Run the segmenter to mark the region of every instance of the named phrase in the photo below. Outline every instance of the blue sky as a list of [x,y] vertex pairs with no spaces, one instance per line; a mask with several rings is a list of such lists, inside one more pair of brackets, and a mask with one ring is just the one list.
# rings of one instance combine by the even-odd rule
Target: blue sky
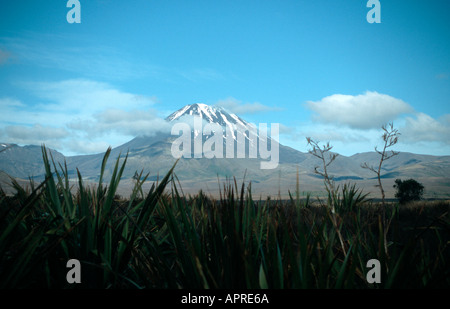
[[346,155],[373,150],[375,145],[381,145],[381,125],[392,121],[402,134],[396,150],[437,155],[450,155],[450,0],[419,1],[381,0],[381,23],[367,23],[366,16],[370,9],[365,0],[327,1],[277,1],[219,0],[201,1],[139,0],[129,1],[81,0],[81,24],[68,24],[66,1],[21,1],[0,2],[0,141],[21,144],[45,144],[68,155],[104,152],[107,146],[118,146],[141,134],[151,134],[165,128],[163,118],[186,104],[201,103],[224,106],[244,119],[256,123],[280,123],[280,142],[302,151],[308,151],[305,137],[310,136],[324,143],[329,141],[337,152]]

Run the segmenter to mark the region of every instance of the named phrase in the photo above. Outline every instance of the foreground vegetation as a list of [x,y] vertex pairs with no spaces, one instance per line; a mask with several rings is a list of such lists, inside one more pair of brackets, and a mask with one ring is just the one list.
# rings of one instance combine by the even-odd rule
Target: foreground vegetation
[[[136,179],[136,184],[130,197],[125,200],[115,195],[127,160],[117,160],[109,183],[104,185],[103,174],[111,150],[106,151],[101,168],[99,186],[95,188],[84,185],[82,175],[78,174],[78,192],[72,195],[66,166],[54,164],[43,147],[43,159],[47,176],[41,184],[24,188],[12,180],[16,194],[9,197],[0,189],[0,288],[277,288],[450,288],[450,216],[448,203],[438,202],[432,205],[418,204],[411,206],[387,205],[383,206],[373,203],[353,185],[346,185],[329,192],[327,201],[319,201],[309,196],[301,200],[298,192],[290,193],[290,200],[253,200],[251,192],[251,184],[239,184],[231,180],[221,185],[220,199],[212,199],[201,192],[194,196],[185,196],[172,170],[146,193],[141,188],[147,177],[141,173]],[[66,279],[67,269],[66,264],[71,258],[81,261],[81,284],[69,284]],[[366,263],[371,259],[379,259],[381,267],[381,283],[368,283],[366,277],[368,270]]]

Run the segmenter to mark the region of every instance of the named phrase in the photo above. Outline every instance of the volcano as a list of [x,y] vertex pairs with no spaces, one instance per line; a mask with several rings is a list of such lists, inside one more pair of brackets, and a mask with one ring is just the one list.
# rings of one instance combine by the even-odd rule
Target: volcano
[[[192,123],[195,118],[200,118],[203,124],[213,124],[224,131],[223,142],[225,147],[229,136],[224,133],[228,130],[233,133],[232,140],[235,146],[233,156],[227,157],[225,151],[223,157],[180,157],[174,171],[184,193],[196,193],[200,190],[216,195],[221,188],[221,182],[234,179],[251,185],[253,194],[263,196],[284,194],[288,198],[288,192],[294,192],[299,188],[301,192],[323,192],[323,180],[314,173],[314,167],[321,165],[316,157],[278,143],[279,151],[278,165],[272,169],[261,169],[261,162],[265,160],[259,156],[253,157],[249,155],[250,136],[249,129],[252,124],[223,108],[197,103],[184,106],[170,115],[165,119],[172,127],[178,123]],[[147,179],[149,185],[163,177],[173,166],[177,160],[172,151],[173,144],[180,136],[171,132],[159,132],[152,135],[141,135],[120,146],[113,148],[103,178],[108,179],[111,175],[117,158],[127,156],[127,163],[123,174],[119,190],[124,196],[129,193],[134,184],[134,175],[141,173],[150,175]],[[437,156],[402,153],[383,164],[383,186],[388,197],[394,195],[393,185],[396,178],[413,178],[422,183],[426,189],[425,196],[447,198],[450,184],[450,156]],[[11,143],[0,143],[0,179],[3,188],[10,181],[10,177],[26,180],[30,177],[37,180],[44,179],[45,172],[43,164],[41,147],[33,145],[21,146]],[[366,192],[372,192],[375,197],[379,190],[373,186],[377,184],[373,174],[369,171],[361,168],[361,163],[375,164],[380,161],[375,151],[348,156],[339,156],[329,167],[329,172],[338,183],[353,182]],[[77,168],[85,180],[94,184],[98,181],[104,153],[75,156],[65,156],[56,150],[49,149],[57,163],[67,164],[69,178],[77,183]],[[243,136],[247,146],[243,156],[239,157],[236,152],[239,144],[239,135]],[[210,137],[196,132],[192,126],[192,144],[196,135],[201,137],[202,144]]]

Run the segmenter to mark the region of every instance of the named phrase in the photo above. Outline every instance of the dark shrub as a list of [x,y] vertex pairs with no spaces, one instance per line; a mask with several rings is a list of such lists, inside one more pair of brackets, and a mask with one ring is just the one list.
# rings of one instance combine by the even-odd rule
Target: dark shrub
[[420,200],[422,197],[424,189],[424,186],[420,183],[413,179],[410,179],[403,181],[400,179],[396,179],[393,187],[397,189],[395,197],[399,199],[400,204],[404,204],[408,202],[413,201]]

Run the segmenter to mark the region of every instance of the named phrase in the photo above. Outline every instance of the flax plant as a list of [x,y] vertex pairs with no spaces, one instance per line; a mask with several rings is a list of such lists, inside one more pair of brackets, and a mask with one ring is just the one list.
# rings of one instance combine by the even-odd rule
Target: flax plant
[[371,166],[366,162],[360,165],[362,168],[367,169],[371,171],[376,174],[378,183],[376,186],[380,189],[382,200],[383,211],[382,215],[383,219],[384,239],[385,249],[387,255],[388,252],[387,244],[388,246],[387,236],[391,222],[392,221],[386,218],[386,213],[385,209],[386,205],[385,200],[385,193],[384,189],[382,185],[381,178],[382,166],[385,161],[399,154],[400,153],[392,150],[387,149],[397,144],[399,135],[401,135],[397,128],[395,130],[393,123],[389,123],[389,125],[383,125],[382,128],[383,132],[382,138],[384,143],[381,151],[375,146],[375,150],[380,156],[380,160],[377,167]]
[[[392,219],[392,243],[386,255],[383,224],[380,214],[382,210],[355,186],[350,184],[335,188],[326,205],[314,203],[309,197],[301,201],[298,195],[287,200],[275,199],[255,200],[252,196],[252,184],[238,184],[234,178],[222,184],[219,198],[208,197],[203,191],[190,197],[183,194],[175,173],[176,162],[170,171],[146,192],[142,189],[149,177],[141,172],[135,174],[135,186],[126,200],[116,195],[127,161],[127,156],[113,160],[111,178],[108,183],[104,178],[111,150],[107,149],[101,165],[98,184],[87,187],[79,170],[75,184],[70,181],[66,163],[56,163],[43,146],[43,161],[46,172],[46,178],[39,184],[30,183],[29,188],[23,188],[14,180],[10,181],[16,193],[9,197],[0,187],[0,288],[77,288],[178,289],[182,288],[213,289],[222,288],[235,289],[360,288],[369,289],[406,287],[419,288],[450,288],[450,249],[448,245],[450,234],[450,218],[448,206],[418,208],[402,208]],[[77,259],[81,262],[82,276],[80,284],[69,284],[66,280],[67,269],[65,263],[70,259]],[[367,260],[377,258],[381,265],[381,284],[367,283]]]

